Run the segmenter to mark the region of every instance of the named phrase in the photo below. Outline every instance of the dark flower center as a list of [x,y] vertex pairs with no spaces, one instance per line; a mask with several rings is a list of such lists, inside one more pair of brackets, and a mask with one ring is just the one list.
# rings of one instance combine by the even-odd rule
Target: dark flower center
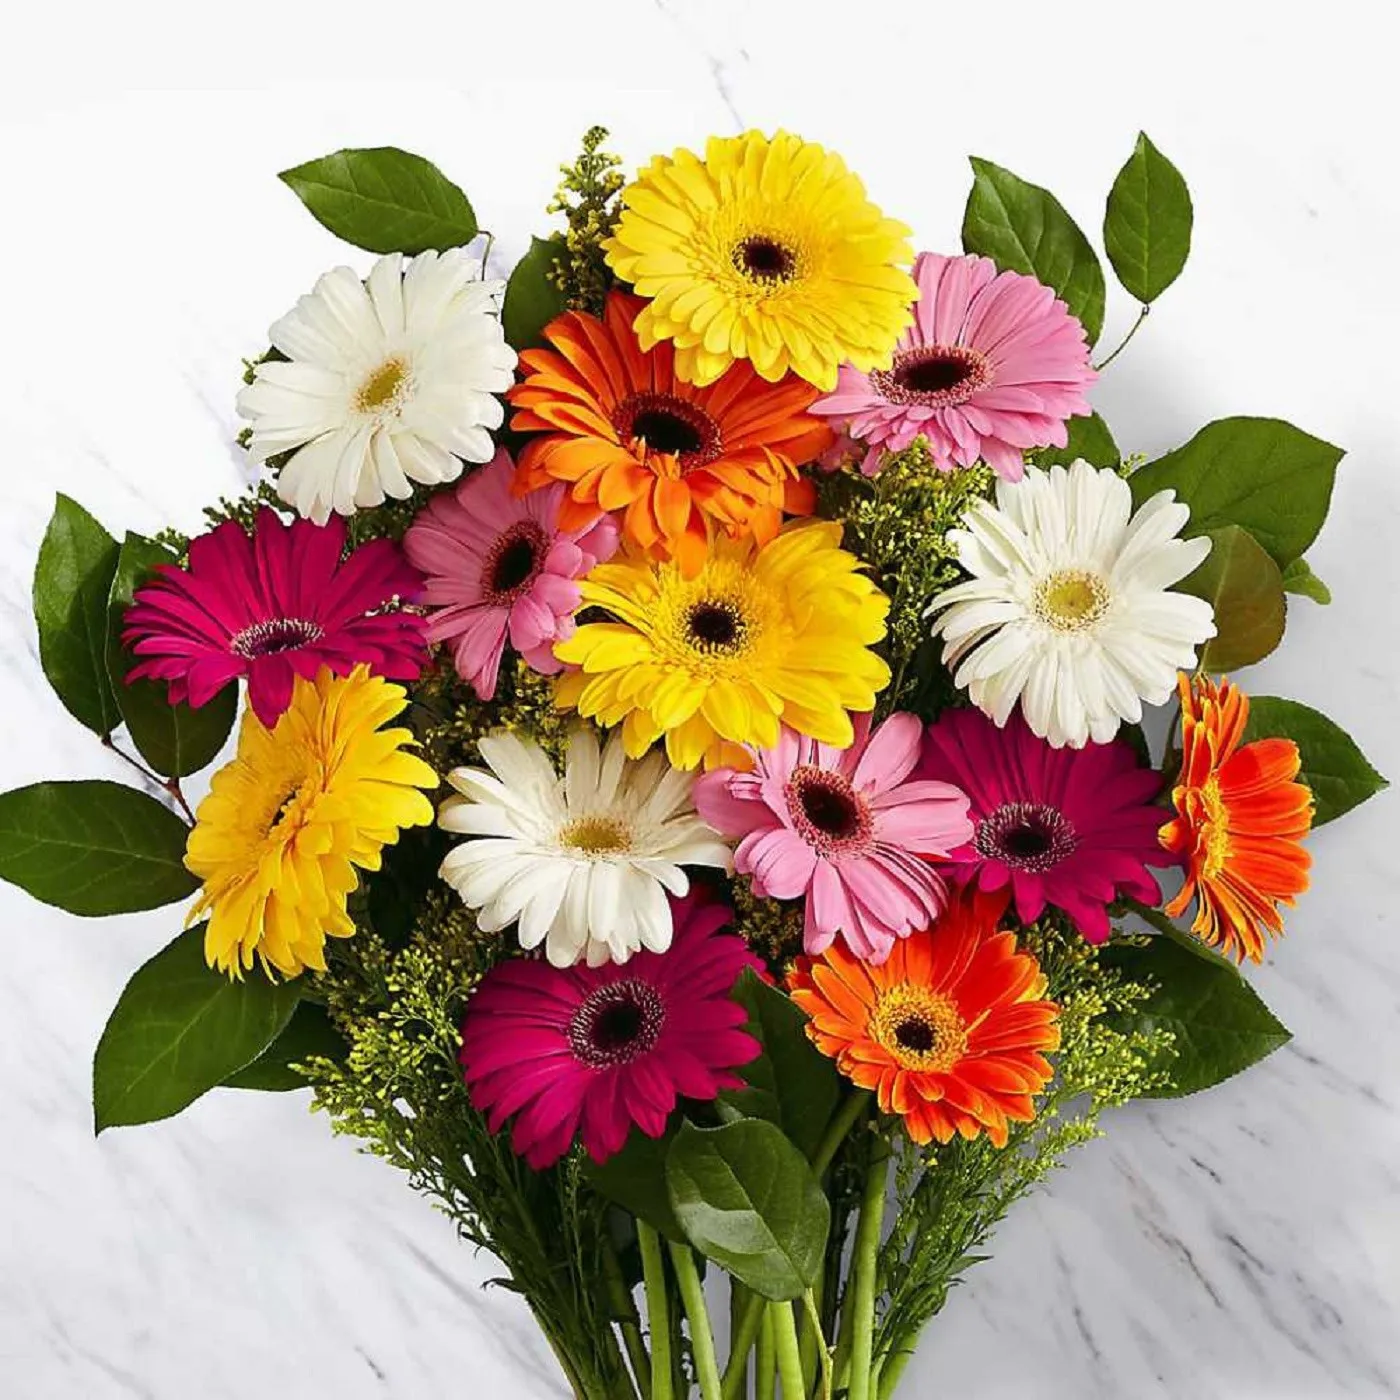
[[675,456],[684,472],[713,461],[722,454],[722,441],[718,423],[695,403],[668,393],[637,392],[624,398],[613,411],[612,420],[621,440],[638,451]]
[[547,542],[544,530],[533,521],[525,520],[518,522],[500,535],[486,557],[483,569],[483,578],[486,590],[498,602],[511,601],[528,587],[538,575]]
[[636,1059],[655,1047],[665,1020],[665,1007],[659,993],[647,982],[635,978],[606,984],[596,988],[586,996],[573,1015],[567,1032],[571,1050],[581,1063],[593,1069],[614,1068]]
[[324,629],[314,620],[297,618],[281,618],[262,621],[251,625],[231,637],[228,645],[235,654],[249,660],[294,650],[319,640],[324,636]]
[[996,809],[977,824],[973,846],[985,857],[999,860],[1014,869],[1032,873],[1044,873],[1068,857],[1077,847],[1077,836],[1072,825],[1062,813],[1049,805],[1011,802]]
[[694,426],[677,415],[662,409],[653,409],[637,415],[633,422],[634,434],[657,452],[679,455],[700,451],[704,441]]
[[937,1037],[933,1028],[928,1022],[920,1018],[911,1018],[898,1024],[894,1030],[894,1037],[900,1048],[924,1055],[933,1050],[937,1043]]
[[811,844],[825,851],[861,843],[869,834],[871,819],[868,809],[845,776],[812,766],[795,768],[786,785],[789,806],[800,834]]
[[761,283],[778,283],[792,280],[796,272],[797,260],[794,252],[769,236],[754,235],[737,242],[731,251],[731,259],[735,268],[749,280]]
[[689,638],[700,650],[730,652],[738,650],[744,640],[747,631],[745,620],[737,608],[728,602],[701,601],[692,605],[687,615],[686,625]]
[[888,402],[940,408],[954,407],[967,401],[991,381],[991,367],[986,357],[976,350],[960,346],[931,345],[915,347],[898,352],[891,370],[874,372],[870,377],[872,385]]

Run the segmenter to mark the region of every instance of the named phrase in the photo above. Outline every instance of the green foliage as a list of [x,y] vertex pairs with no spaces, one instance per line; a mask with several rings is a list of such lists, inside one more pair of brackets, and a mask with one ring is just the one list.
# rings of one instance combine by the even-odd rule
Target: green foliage
[[1299,702],[1271,696],[1252,696],[1245,738],[1246,742],[1266,737],[1282,737],[1294,740],[1299,747],[1302,766],[1299,778],[1311,788],[1315,801],[1314,826],[1320,826],[1339,817],[1388,786],[1387,780],[1373,768],[1353,739],[1325,714]]
[[798,1298],[814,1284],[821,1268],[830,1220],[829,1203],[805,1158],[779,1128],[761,1119],[741,1119],[711,1130],[684,1123],[666,1155],[666,1176],[673,1212],[692,1245],[751,1289],[774,1301]]
[[1282,571],[1282,583],[1286,592],[1307,597],[1319,605],[1331,604],[1332,596],[1329,588],[1312,570],[1306,560],[1300,557],[1294,560]]
[[1160,1029],[1171,1031],[1173,1055],[1157,1061],[1167,1079],[1144,1093],[1149,1097],[1178,1097],[1210,1087],[1238,1074],[1285,1044],[1292,1037],[1232,965],[1202,946],[1189,947],[1174,937],[1157,936],[1112,944],[1103,954],[1104,964],[1152,990],[1148,997],[1134,1006],[1112,1012],[1110,1022],[1121,1030],[1149,1035]]
[[687,1239],[672,1209],[665,1169],[666,1157],[675,1132],[669,1132],[660,1139],[653,1139],[634,1127],[620,1151],[601,1164],[584,1157],[581,1171],[589,1184],[603,1196],[648,1224],[666,1238],[682,1244]]
[[222,1081],[223,1087],[274,1092],[288,1091],[308,1087],[309,1077],[304,1067],[316,1059],[337,1062],[344,1059],[347,1046],[331,1022],[324,1007],[316,1002],[302,999],[281,1032],[257,1058]]
[[317,220],[333,234],[362,249],[381,254],[396,252],[412,255],[428,250],[445,250],[470,243],[479,233],[475,215],[465,194],[425,158],[391,147],[343,150],[282,172],[278,176],[294,191]]
[[612,278],[603,249],[606,241],[612,236],[621,213],[619,195],[626,182],[619,158],[601,148],[608,134],[605,128],[594,125],[584,134],[580,156],[574,163],[561,166],[561,182],[546,212],[563,214],[568,222],[563,237],[564,253],[555,270],[566,306],[600,315]]
[[1160,490],[1171,488],[1192,508],[1187,533],[1197,535],[1234,524],[1248,530],[1283,570],[1312,545],[1327,515],[1341,450],[1278,419],[1238,417],[1218,420],[1207,425],[1184,446],[1141,468],[1130,479],[1135,507]]
[[203,924],[182,933],[134,974],[123,992],[99,1041],[93,1064],[93,1098],[96,1129],[150,1122],[171,1116],[260,1056],[289,1021],[301,992],[296,981],[276,983],[259,973],[240,981],[231,980],[205,964]]
[[965,211],[961,238],[966,252],[991,257],[999,267],[1030,275],[1052,288],[1084,326],[1090,345],[1096,342],[1103,326],[1106,296],[1105,280],[1099,259],[1081,230],[1053,194],[986,160],[973,157],[974,182]]
[[42,901],[81,916],[100,916],[152,909],[184,899],[199,886],[182,861],[189,828],[164,805],[140,791],[110,781],[58,781],[41,783],[0,794],[0,875]]
[[108,597],[119,554],[119,545],[93,517],[72,499],[59,493],[39,552],[33,584],[33,608],[38,632],[40,660],[45,673],[62,703],[77,720],[98,735],[108,736],[122,721],[107,673],[106,660]]
[[1140,133],[1134,151],[1115,179],[1107,202],[1104,225],[1105,250],[1123,287],[1144,305],[1152,303],[1180,275],[1190,251],[1193,211],[1187,184],[1175,167],[1153,144],[1144,133]]
[[1213,607],[1218,634],[1204,646],[1199,660],[1203,669],[1218,672],[1233,671],[1261,660],[1277,647],[1285,630],[1286,605],[1281,574],[1277,564],[1248,531],[1234,524],[1211,530],[1212,551],[1198,568],[1177,586],[1181,591],[1207,600]]
[[124,616],[136,588],[147,581],[156,565],[174,563],[174,556],[164,546],[129,532],[123,541],[110,591],[107,654],[109,675],[126,727],[139,753],[156,773],[169,777],[182,777],[200,771],[217,756],[231,731],[237,707],[238,687],[232,682],[201,708],[170,702],[165,683],[140,678],[132,683],[126,677],[136,660],[121,643]]
[[566,252],[562,238],[543,239],[532,237],[530,247],[512,272],[507,284],[502,311],[502,322],[507,342],[518,351],[542,344],[544,327],[567,308],[568,303],[560,282],[560,266]]
[[1118,468],[1122,460],[1120,451],[1106,423],[1096,412],[1091,415],[1071,418],[1068,423],[1068,442],[1065,448],[1038,448],[1027,454],[1028,460],[1034,465],[1041,467],[1060,465],[1068,466],[1078,459],[1084,459],[1094,466]]

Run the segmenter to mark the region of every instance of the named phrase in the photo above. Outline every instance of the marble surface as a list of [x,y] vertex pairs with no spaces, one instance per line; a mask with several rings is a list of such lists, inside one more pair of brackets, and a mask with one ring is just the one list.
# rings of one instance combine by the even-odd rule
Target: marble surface
[[[226,13],[221,34],[195,33],[187,6],[51,7],[29,15],[22,76],[40,86],[0,93],[1,198],[0,475],[0,787],[51,777],[125,776],[46,692],[28,607],[32,560],[56,487],[76,495],[115,530],[196,523],[200,504],[243,483],[232,405],[241,357],[259,351],[266,326],[332,262],[367,263],[304,216],[274,172],[343,145],[396,143],[431,156],[467,188],[506,268],[545,221],[540,211],[586,123],[606,122],[628,161],[717,132],[785,124],[836,146],[928,248],[954,246],[973,151],[1051,185],[1092,232],[1116,168],[1142,125],[1187,173],[1197,202],[1197,253],[1130,350],[1106,374],[1095,398],[1127,449],[1156,453],[1227,412],[1279,414],[1347,447],[1330,524],[1310,558],[1336,594],[1330,610],[1295,602],[1284,648],[1245,681],[1322,706],[1361,737],[1381,770],[1400,774],[1395,598],[1400,590],[1400,422],[1392,338],[1400,307],[1389,254],[1397,225],[1392,78],[1376,5],[1333,2],[1320,25],[1279,6],[1070,4],[1000,4],[994,17],[923,4],[610,3],[579,7],[442,7],[389,30],[369,7],[275,7],[257,2]],[[92,1047],[125,978],[175,927],[174,910],[86,924],[2,887],[0,899],[0,1394],[15,1400],[410,1399],[457,1390],[540,1400],[564,1394],[522,1308],[402,1181],[309,1116],[305,1095],[214,1094],[168,1125],[91,1136],[88,1077]],[[1293,1400],[1400,1394],[1400,1019],[1393,800],[1384,800],[1317,835],[1315,884],[1256,984],[1297,1038],[1250,1074],[1193,1101],[1129,1108],[1011,1220],[925,1341],[905,1387],[911,1397]],[[163,85],[197,76],[201,91],[111,91],[112,77]],[[1133,313],[1122,294],[1109,308],[1108,343]],[[223,91],[254,76],[275,91]]]

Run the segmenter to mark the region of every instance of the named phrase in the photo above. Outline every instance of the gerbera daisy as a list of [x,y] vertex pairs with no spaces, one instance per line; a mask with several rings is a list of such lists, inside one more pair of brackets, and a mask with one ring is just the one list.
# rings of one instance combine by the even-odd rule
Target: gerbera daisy
[[488,972],[468,1002],[462,1026],[461,1061],[473,1106],[487,1115],[488,1130],[496,1135],[513,1114],[512,1147],[534,1169],[544,1169],[563,1156],[578,1137],[594,1161],[601,1163],[621,1149],[634,1123],[647,1137],[660,1138],[679,1097],[706,1102],[743,1081],[732,1071],[759,1055],[759,1042],[742,1029],[747,1013],[729,994],[743,970],[761,966],[739,937],[719,932],[732,916],[729,908],[688,897],[671,902],[669,916],[675,923],[674,944],[664,956],[642,951],[625,966],[557,968],[535,960],[504,961]]
[[450,643],[457,672],[483,700],[493,699],[506,639],[536,672],[554,675],[562,666],[553,656],[553,642],[572,635],[581,596],[577,580],[615,551],[619,534],[613,520],[595,513],[567,529],[560,522],[565,489],[557,484],[518,500],[510,490],[516,469],[502,448],[488,466],[464,478],[451,493],[436,494],[404,535],[404,552],[428,579],[422,600],[432,608],[427,627],[428,641]]
[[817,521],[791,524],[769,545],[714,535],[702,570],[689,579],[676,563],[658,563],[628,553],[594,570],[581,586],[585,603],[604,608],[616,621],[585,623],[555,654],[577,669],[559,678],[556,699],[607,726],[622,724],[627,753],[637,757],[664,734],[668,758],[678,768],[748,764],[743,745],[765,748],[777,745],[780,723],[836,747],[850,746],[855,736],[848,711],[868,712],[891,675],[885,662],[868,648],[884,636],[888,600],[866,576],[857,557],[840,548],[841,525]]
[[571,737],[562,778],[539,745],[504,730],[479,739],[478,747],[490,771],[461,767],[446,775],[457,794],[442,804],[440,826],[469,837],[446,856],[439,872],[476,914],[478,927],[493,932],[517,921],[520,945],[529,950],[543,943],[550,963],[563,968],[583,959],[591,966],[628,961],[639,948],[661,953],[670,946],[674,927],[666,892],[684,896],[690,884],[683,865],[731,868],[731,853],[694,811],[691,776],[671,769],[659,751],[638,762],[628,760],[616,735],[601,752],[596,734],[581,725]]
[[694,798],[701,816],[729,839],[742,838],[734,856],[737,871],[752,877],[753,892],[761,898],[805,899],[804,947],[810,955],[824,951],[839,932],[852,953],[863,960],[883,962],[897,939],[929,924],[946,903],[946,884],[926,859],[944,856],[971,837],[967,795],[943,781],[906,781],[919,756],[922,725],[915,715],[897,712],[872,732],[867,714],[856,717],[854,744],[843,750],[800,736],[784,725],[777,746],[757,752],[753,771],[716,770],[698,779]]
[[1162,785],[1159,773],[1140,766],[1132,747],[1122,740],[1058,750],[1035,736],[1018,713],[1000,730],[978,710],[947,710],[928,730],[919,776],[955,784],[970,796],[973,827],[968,843],[952,854],[954,876],[987,890],[1011,889],[1020,921],[1027,924],[1039,918],[1048,902],[1063,910],[1090,942],[1102,942],[1111,932],[1105,905],[1124,894],[1155,906],[1161,893],[1147,867],[1173,864],[1156,839],[1162,811],[1153,802]]
[[1034,1116],[1033,1096],[1045,1088],[1053,1071],[1044,1054],[1059,1048],[1058,1006],[1045,999],[1046,980],[1033,956],[1017,951],[1015,933],[997,931],[1004,897],[970,892],[951,904],[937,924],[898,942],[885,964],[868,964],[837,943],[817,959],[799,958],[788,983],[793,1001],[809,1015],[808,1036],[856,1085],[876,1091],[880,1110],[900,1116],[914,1143],[949,1142],[955,1133],[969,1140],[984,1132],[996,1147],[1006,1146],[1010,1122],[1030,1122]]
[[323,666],[342,676],[362,662],[375,674],[398,680],[417,680],[427,660],[423,618],[397,606],[421,593],[422,580],[393,543],[381,539],[364,544],[341,561],[346,532],[344,521],[285,523],[272,509],[259,510],[252,537],[234,520],[190,542],[188,566],[158,565],[150,582],[137,590],[125,616],[123,641],[139,659],[127,676],[168,681],[170,701],[202,706],[234,678],[247,678],[249,703],[263,725],[270,727],[290,704],[296,677],[313,678]]
[[1160,830],[1162,845],[1186,864],[1186,880],[1181,892],[1165,907],[1169,916],[1178,917],[1195,898],[1198,902],[1192,933],[1236,960],[1262,961],[1267,937],[1282,935],[1281,904],[1292,907],[1309,885],[1310,854],[1299,844],[1312,826],[1313,799],[1309,787],[1296,780],[1300,766],[1299,748],[1292,740],[1274,737],[1241,744],[1248,718],[1249,698],[1227,680],[1191,679],[1183,673],[1179,683],[1182,725],[1182,769],[1172,795],[1177,816]]
[[714,384],[703,389],[677,379],[669,342],[643,353],[632,326],[645,303],[615,291],[609,295],[602,320],[572,310],[549,324],[544,333],[555,349],[529,350],[521,358],[528,376],[507,396],[517,410],[510,423],[514,431],[545,434],[528,441],[520,457],[519,489],[532,490],[556,480],[571,483],[562,521],[568,526],[592,519],[600,509],[625,510],[624,529],[634,542],[657,558],[677,557],[692,574],[704,562],[708,519],[732,534],[752,533],[764,541],[776,535],[783,513],[809,514],[814,503],[813,487],[797,471],[829,445],[830,431],[805,413],[816,392],[800,378],[769,386],[746,363],[733,366]]
[[835,392],[817,402],[811,411],[838,419],[851,435],[868,445],[862,470],[873,475],[883,452],[901,451],[923,435],[937,467],[946,471],[983,460],[1004,480],[1020,480],[1027,448],[1067,445],[1067,418],[1092,412],[1083,392],[1097,377],[1089,362],[1089,347],[1083,328],[1051,290],[1033,278],[1013,271],[998,272],[991,258],[920,253],[913,268],[919,296],[913,325],[902,334],[891,367],[868,372],[852,364],[841,367]]
[[489,433],[503,422],[503,407],[496,397],[511,385],[517,356],[506,343],[495,305],[503,283],[477,280],[475,265],[460,249],[420,254],[407,263],[397,252],[378,259],[364,283],[348,266],[331,270],[270,331],[271,344],[283,358],[259,362],[253,382],[238,395],[238,413],[251,421],[250,458],[255,466],[289,453],[277,476],[278,494],[302,514],[317,521],[410,496],[413,482],[436,485],[456,479],[466,462],[487,462],[496,450]]
[[345,903],[358,881],[357,870],[378,870],[383,845],[396,843],[401,828],[431,824],[434,806],[420,790],[438,786],[434,770],[406,749],[414,742],[409,729],[380,727],[406,708],[406,690],[373,676],[362,665],[342,679],[323,669],[313,681],[298,678],[290,707],[270,729],[251,710],[244,713],[236,757],[213,776],[209,792],[198,807],[184,862],[204,883],[189,920],[208,917],[204,951],[211,966],[240,977],[257,956],[263,966],[293,978],[307,968],[325,971],[324,939],[350,936],[356,930]]
[[703,159],[686,149],[655,159],[622,194],[623,213],[605,252],[614,272],[648,302],[636,324],[644,350],[665,339],[675,344],[677,373],[690,382],[709,385],[736,360],[749,359],[760,376],[777,382],[790,370],[824,390],[834,389],[842,360],[867,370],[888,366],[899,333],[909,324],[916,288],[904,267],[913,258],[907,226],[886,217],[867,199],[864,186],[837,155],[784,131],[770,138],[754,130],[739,137],[709,139]]
[[1157,493],[1133,513],[1129,484],[1115,472],[1077,460],[1070,468],[1028,469],[1020,483],[997,482],[996,503],[976,500],[949,539],[957,545],[959,563],[973,577],[935,596],[928,613],[940,613],[932,632],[944,638],[943,660],[976,705],[1003,726],[1019,698],[1031,730],[1057,747],[1111,740],[1123,721],[1140,721],[1143,701],[1161,705],[1172,694],[1178,670],[1195,668],[1197,646],[1216,634],[1210,603],[1169,589],[1201,563],[1210,550],[1209,538],[1178,539],[1190,512],[1169,490]]

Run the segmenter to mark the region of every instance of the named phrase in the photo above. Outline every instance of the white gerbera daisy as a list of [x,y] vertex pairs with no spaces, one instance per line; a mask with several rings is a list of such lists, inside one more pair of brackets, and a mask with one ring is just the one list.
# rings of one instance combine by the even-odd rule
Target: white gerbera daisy
[[496,308],[502,282],[481,281],[460,248],[441,253],[424,252],[406,264],[400,253],[380,258],[364,282],[348,267],[334,268],[270,330],[271,343],[286,359],[260,362],[253,381],[238,395],[238,412],[252,422],[250,457],[255,466],[291,451],[278,476],[278,494],[301,514],[323,524],[333,510],[342,515],[410,495],[413,481],[433,485],[455,480],[466,462],[487,462],[496,451],[489,432],[503,423],[503,408],[496,396],[512,384],[517,355],[506,343]]
[[494,932],[517,920],[520,944],[528,950],[544,943],[549,963],[564,968],[584,959],[591,966],[626,961],[640,948],[663,953],[670,945],[674,926],[666,892],[684,896],[689,884],[684,864],[732,869],[731,852],[691,805],[693,774],[672,769],[659,749],[638,761],[627,760],[619,732],[601,750],[594,731],[579,728],[571,738],[562,779],[538,744],[505,731],[485,736],[477,745],[491,772],[464,767],[447,774],[458,795],[445,800],[438,819],[444,829],[473,837],[457,846],[444,859],[439,873],[477,913],[478,927]]
[[997,484],[996,503],[977,501],[964,517],[964,528],[950,533],[961,564],[973,577],[936,596],[928,611],[940,614],[932,632],[945,638],[944,660],[976,705],[1003,726],[1019,698],[1029,727],[1056,748],[1111,740],[1122,721],[1139,722],[1143,703],[1162,704],[1175,692],[1178,672],[1195,668],[1197,646],[1216,634],[1211,605],[1200,598],[1166,590],[1199,566],[1211,549],[1208,538],[1178,539],[1190,512],[1169,490],[1156,494],[1133,513],[1130,487],[1116,472],[1077,461],[1069,468],[1028,469],[1020,482]]

